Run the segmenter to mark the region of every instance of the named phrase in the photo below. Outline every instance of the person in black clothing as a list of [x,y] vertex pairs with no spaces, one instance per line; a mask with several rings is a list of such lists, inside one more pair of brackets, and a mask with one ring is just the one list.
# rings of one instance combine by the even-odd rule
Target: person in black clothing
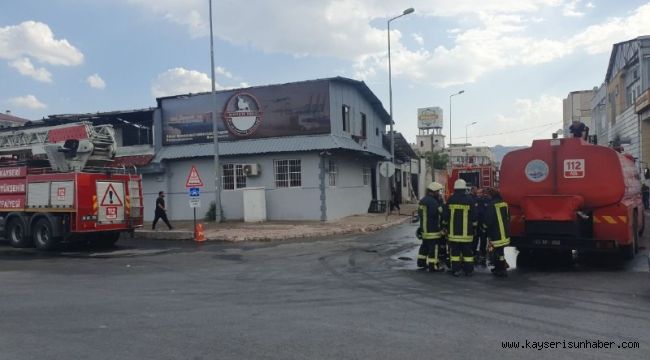
[[165,201],[164,198],[165,196],[163,191],[159,191],[159,195],[156,201],[155,215],[152,226],[152,230],[155,230],[155,226],[159,219],[162,219],[167,226],[168,226],[171,231],[173,228],[168,219],[166,213]]
[[478,253],[478,264],[483,267],[487,266],[487,235],[483,228],[483,225],[485,220],[485,216],[489,202],[489,196],[484,189],[479,189],[476,193],[475,197],[476,205],[475,203],[478,222],[477,230],[474,236],[473,249]]
[[501,277],[506,277],[508,265],[505,259],[504,248],[510,245],[509,226],[510,218],[508,206],[501,198],[500,193],[495,189],[489,189],[491,200],[487,208],[485,216],[485,220],[483,227],[488,235],[490,241],[489,245],[492,249],[492,263],[494,267],[491,272],[496,276]]
[[398,211],[398,214],[400,214],[401,209],[400,209],[398,193],[394,187],[391,187],[391,192],[390,209],[391,213],[395,207]]
[[418,230],[419,238],[423,239],[417,257],[417,266],[420,268],[427,268],[432,272],[443,270],[441,265],[443,264],[440,260],[443,233],[442,218],[444,211],[444,205],[439,199],[439,192],[443,189],[442,185],[436,182],[433,182],[427,186],[426,195],[420,200],[419,204],[418,213],[420,221],[420,226]]
[[465,180],[459,179],[454,184],[454,192],[448,201],[443,218],[443,222],[447,227],[451,264],[451,273],[455,276],[459,276],[463,273],[469,277],[474,271],[474,256],[472,247],[475,230],[477,223],[477,217],[475,203],[471,196],[467,194],[467,188]]
[[643,183],[641,188],[642,196],[644,207],[646,210],[650,209],[650,187],[645,183]]
[[585,138],[585,133],[587,129],[586,125],[578,120],[574,120],[573,119],[572,124],[569,128],[569,130],[572,135],[572,137],[577,138]]

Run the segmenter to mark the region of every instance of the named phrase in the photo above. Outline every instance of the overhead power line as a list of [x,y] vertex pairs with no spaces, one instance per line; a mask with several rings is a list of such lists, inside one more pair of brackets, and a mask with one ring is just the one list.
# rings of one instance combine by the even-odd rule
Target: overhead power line
[[[551,125],[555,125],[562,124],[562,122],[550,122],[552,123],[547,123],[540,125],[523,129],[514,130],[498,133],[487,134],[475,136],[469,136],[468,139],[482,138],[503,135],[517,133],[524,132],[536,129],[550,127]],[[466,137],[461,137],[457,138],[454,138],[454,140],[466,139],[464,138]]]

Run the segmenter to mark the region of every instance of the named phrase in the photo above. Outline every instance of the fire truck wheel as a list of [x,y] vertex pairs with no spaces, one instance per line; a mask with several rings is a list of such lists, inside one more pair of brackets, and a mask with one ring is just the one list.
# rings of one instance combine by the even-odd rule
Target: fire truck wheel
[[40,218],[35,224],[32,230],[33,235],[34,243],[37,249],[42,250],[52,250],[57,246],[59,241],[53,236],[52,227],[48,219],[44,218]]
[[27,227],[26,223],[21,217],[16,217],[11,219],[7,226],[6,231],[6,237],[12,247],[19,248],[25,248],[34,246],[32,240],[27,231]]

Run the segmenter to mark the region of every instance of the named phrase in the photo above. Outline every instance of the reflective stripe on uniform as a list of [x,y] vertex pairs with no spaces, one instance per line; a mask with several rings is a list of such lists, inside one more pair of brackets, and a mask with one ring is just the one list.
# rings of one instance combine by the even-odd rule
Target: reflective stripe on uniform
[[507,246],[510,244],[510,240],[511,239],[508,238],[504,239],[496,241],[492,241],[492,246],[496,248],[497,247],[502,247]]
[[418,254],[417,257],[418,260],[423,260],[427,258],[425,255]]
[[422,239],[426,239],[431,240],[440,239],[442,236],[440,232],[438,232],[432,233],[428,232],[428,207],[425,205],[420,205],[420,208],[422,212],[423,217],[422,222]]
[[[501,212],[501,209],[505,208],[506,214],[508,211],[508,205],[504,202],[500,202],[495,204],[497,219],[500,233],[502,237],[506,236],[505,226]],[[498,245],[493,245],[496,246]]]
[[448,241],[451,242],[457,242],[461,243],[472,242],[473,240],[473,236],[453,236],[449,235]]
[[462,257],[462,261],[466,263],[473,263],[474,261],[474,257],[472,256],[468,256],[470,257]]
[[[449,207],[451,216],[450,217],[450,223],[449,240],[457,242],[467,242],[467,240],[472,241],[474,236],[470,236],[468,227],[469,223],[469,212],[471,208],[471,205],[454,204],[450,204]],[[461,211],[463,220],[462,227],[462,233],[459,235],[455,235],[454,227],[455,223],[455,211]]]
[[440,232],[432,233],[427,233],[423,232],[422,234],[422,238],[424,239],[431,240],[439,239],[443,236],[442,235]]
[[452,262],[459,262],[461,261],[461,257],[459,256],[451,256],[450,258]]

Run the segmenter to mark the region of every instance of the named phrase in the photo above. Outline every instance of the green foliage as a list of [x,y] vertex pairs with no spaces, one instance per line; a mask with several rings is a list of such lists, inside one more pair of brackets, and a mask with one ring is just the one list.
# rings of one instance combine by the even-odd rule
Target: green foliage
[[447,169],[448,161],[449,163],[449,158],[447,154],[440,152],[425,152],[425,156],[428,167],[438,170],[443,170]]
[[205,219],[207,221],[215,221],[216,219],[216,205],[214,201],[212,203],[211,201],[208,211],[206,212]]

